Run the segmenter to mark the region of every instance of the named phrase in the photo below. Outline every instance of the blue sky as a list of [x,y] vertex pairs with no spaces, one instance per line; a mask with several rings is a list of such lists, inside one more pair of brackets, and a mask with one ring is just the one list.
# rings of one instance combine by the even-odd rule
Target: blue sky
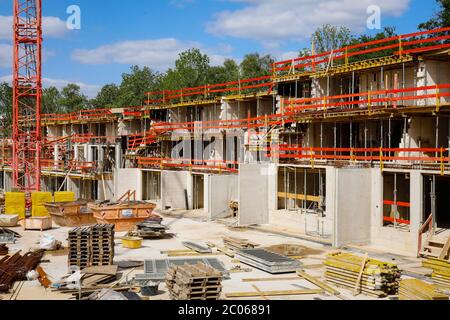
[[[300,48],[309,47],[309,37],[316,27],[326,23],[348,26],[355,34],[375,32],[366,28],[367,15],[366,10],[369,5],[376,4],[381,8],[383,26],[395,26],[399,33],[416,32],[418,24],[429,19],[437,9],[434,0],[165,0],[42,0],[44,21],[44,64],[43,69],[44,85],[61,87],[70,82],[78,83],[86,94],[92,97],[102,85],[109,83],[120,83],[121,74],[128,71],[132,64],[146,65],[156,70],[163,71],[172,66],[179,52],[192,47],[197,47],[210,56],[213,64],[219,64],[226,58],[240,59],[248,52],[270,53],[280,60],[291,58]],[[12,0],[0,0],[0,80],[8,80],[11,74]],[[66,10],[69,5],[78,5],[81,10],[81,30],[67,30],[65,22],[68,17]]]

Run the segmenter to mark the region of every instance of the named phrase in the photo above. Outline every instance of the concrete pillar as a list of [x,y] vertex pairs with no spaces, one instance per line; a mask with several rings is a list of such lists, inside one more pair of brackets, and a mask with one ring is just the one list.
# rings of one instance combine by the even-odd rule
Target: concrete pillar
[[422,215],[423,207],[423,177],[421,172],[415,171],[410,172],[410,200],[411,204],[410,211],[410,219],[411,223],[410,228],[412,234],[417,234],[423,220],[423,213]]
[[120,169],[121,168],[122,160],[122,151],[120,143],[115,146],[115,165],[116,169]]
[[56,145],[54,147],[54,169],[57,170],[58,170],[59,151],[59,147],[60,146]]
[[268,201],[270,211],[274,211],[278,210],[278,168],[279,168],[277,164],[269,164],[268,171],[269,177],[268,175],[269,183],[268,181],[269,191],[268,190],[269,203]]

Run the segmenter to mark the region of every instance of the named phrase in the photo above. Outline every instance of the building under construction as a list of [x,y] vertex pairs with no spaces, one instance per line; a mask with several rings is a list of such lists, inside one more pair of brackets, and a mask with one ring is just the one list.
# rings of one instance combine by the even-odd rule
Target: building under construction
[[[198,216],[213,220],[228,218],[239,226],[260,225],[274,230],[281,229],[294,236],[339,246],[363,244],[389,251],[415,256],[427,246],[421,235],[429,231],[445,238],[450,234],[450,55],[450,28],[393,37],[273,64],[273,74],[258,78],[170,91],[146,93],[143,106],[120,109],[88,110],[66,114],[41,115],[40,186],[42,191],[73,191],[78,198],[96,200],[116,199],[129,190],[135,190],[137,199],[155,201],[161,210],[194,210]],[[5,136],[1,148],[0,187],[7,191],[13,188],[13,142]],[[230,201],[239,204],[237,217],[231,216]]]

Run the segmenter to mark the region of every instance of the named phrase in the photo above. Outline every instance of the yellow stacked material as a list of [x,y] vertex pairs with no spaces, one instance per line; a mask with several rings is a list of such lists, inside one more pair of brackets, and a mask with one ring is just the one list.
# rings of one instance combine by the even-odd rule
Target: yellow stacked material
[[[398,292],[398,288],[401,272],[395,264],[388,263],[372,259],[365,260],[365,258],[348,253],[342,253],[337,253],[328,254],[324,264],[326,268],[325,279],[330,283],[336,286],[344,288],[353,291],[356,289],[360,292],[366,295],[379,298],[385,297],[388,295],[396,295]],[[360,277],[361,267],[365,261],[362,277]],[[358,279],[360,281],[358,286]]]
[[49,215],[48,211],[44,205],[47,203],[51,203],[53,200],[52,194],[49,192],[35,192],[31,194],[32,202],[32,216],[35,217],[42,217],[49,216]]
[[408,279],[400,281],[399,296],[399,300],[449,300],[449,296],[439,293],[436,287],[425,282],[417,279]]
[[26,209],[25,193],[21,192],[7,192],[5,195],[5,214],[10,215],[17,215],[22,219],[24,219],[26,214]]
[[54,201],[55,203],[70,202],[75,202],[75,193],[73,192],[55,192],[54,195]]
[[428,268],[433,270],[432,277],[433,283],[446,290],[450,290],[450,261],[440,259],[430,258],[422,261],[423,268]]

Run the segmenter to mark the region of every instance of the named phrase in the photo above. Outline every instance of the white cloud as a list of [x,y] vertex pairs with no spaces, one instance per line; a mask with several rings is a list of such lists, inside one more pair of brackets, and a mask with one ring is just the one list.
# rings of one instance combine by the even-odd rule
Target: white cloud
[[401,16],[409,6],[410,0],[280,0],[276,1],[270,0],[226,0],[228,1],[245,3],[246,7],[233,11],[223,11],[217,14],[214,21],[209,22],[206,27],[207,31],[218,36],[224,35],[239,38],[259,40],[268,47],[275,47],[278,42],[288,40],[303,40],[307,38],[319,27],[324,24],[343,25],[348,27],[355,32],[361,32],[365,29],[368,16],[366,12],[369,5],[379,5],[383,16]]
[[[145,65],[157,70],[165,70],[173,65],[179,54],[184,51],[193,48],[198,48],[210,56],[212,65],[224,63],[222,62],[228,57],[219,53],[214,50],[204,49],[197,42],[182,41],[172,38],[167,38],[163,39],[127,41],[118,42],[110,45],[106,45],[91,49],[78,49],[73,51],[72,55],[72,59],[80,63],[94,65],[114,63],[121,64],[133,64],[141,66]],[[229,51],[229,46],[224,51]]]
[[[53,86],[59,89],[61,89],[71,83],[79,86],[83,94],[85,94],[89,98],[94,98],[100,90],[101,86],[97,85],[89,84],[82,82],[73,81],[58,79],[46,78],[42,79],[44,89]],[[12,75],[7,75],[5,76],[0,76],[0,82],[5,82],[12,83]]]
[[12,67],[12,56],[13,48],[11,45],[7,44],[0,43],[0,67],[1,67],[5,68]]
[[[65,35],[66,32],[69,31],[66,26],[66,22],[57,17],[49,16],[43,18],[43,37],[59,38]],[[0,16],[0,39],[8,40],[12,41],[13,37],[13,16]]]

